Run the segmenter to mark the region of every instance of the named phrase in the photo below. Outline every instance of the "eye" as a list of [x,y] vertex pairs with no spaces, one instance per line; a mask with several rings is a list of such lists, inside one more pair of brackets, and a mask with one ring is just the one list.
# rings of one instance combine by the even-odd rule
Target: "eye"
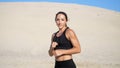
[[60,19],[63,21],[64,21],[64,19]]
[[56,19],[56,21],[59,21],[59,19]]

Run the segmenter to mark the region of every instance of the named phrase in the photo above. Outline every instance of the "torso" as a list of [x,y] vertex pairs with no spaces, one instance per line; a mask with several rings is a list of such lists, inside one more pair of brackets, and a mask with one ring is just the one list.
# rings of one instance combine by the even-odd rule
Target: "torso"
[[72,55],[61,55],[63,56],[55,57],[56,61],[63,61],[72,59]]
[[[57,39],[58,40],[55,39],[56,42],[58,42],[59,45],[55,48],[55,50],[58,49],[71,49],[72,48],[72,44],[71,43],[68,39],[67,35],[64,33],[68,30],[66,29],[70,29],[67,27],[63,33],[59,35],[57,31],[55,35]],[[70,54],[68,55],[64,55],[57,57],[55,57],[56,61],[63,61],[67,60],[72,59],[72,55]],[[58,38],[58,36],[59,36],[59,37]]]

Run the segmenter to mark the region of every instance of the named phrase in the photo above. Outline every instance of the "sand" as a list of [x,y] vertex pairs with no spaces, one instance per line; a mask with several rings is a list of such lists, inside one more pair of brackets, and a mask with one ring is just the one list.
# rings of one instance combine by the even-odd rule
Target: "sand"
[[49,57],[48,55],[48,51],[50,44],[51,35],[58,30],[54,21],[55,15],[58,11],[63,11],[67,13],[69,18],[68,25],[68,26],[74,30],[80,42],[82,50],[80,54],[76,54],[72,56],[78,68],[120,68],[120,39],[120,12],[118,12],[101,8],[91,6],[72,4],[55,3],[43,2],[10,2],[6,3],[2,2],[0,4],[0,68],[53,68],[54,66],[54,57]]

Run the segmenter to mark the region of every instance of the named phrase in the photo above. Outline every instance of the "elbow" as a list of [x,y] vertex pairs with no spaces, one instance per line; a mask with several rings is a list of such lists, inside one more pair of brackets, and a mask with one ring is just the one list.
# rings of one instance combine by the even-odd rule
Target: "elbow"
[[78,47],[78,53],[81,53],[81,47]]
[[79,53],[81,53],[81,49],[79,49]]
[[81,53],[81,49],[77,47],[75,48],[74,46],[75,50],[75,53]]
[[81,53],[81,49],[77,49],[77,53]]
[[82,51],[78,50],[77,51],[76,53],[80,53]]
[[49,54],[50,57],[54,56],[52,55],[54,54]]
[[50,51],[50,49],[48,52],[50,57],[54,56],[53,55]]

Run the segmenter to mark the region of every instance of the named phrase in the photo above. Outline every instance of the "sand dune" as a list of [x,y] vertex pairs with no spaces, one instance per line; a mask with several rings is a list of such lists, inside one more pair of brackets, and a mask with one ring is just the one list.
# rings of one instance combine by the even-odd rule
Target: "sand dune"
[[119,68],[120,66],[120,56],[119,52],[120,46],[120,12],[111,11],[106,9],[90,6],[71,4],[53,3],[41,2],[36,3],[28,2],[30,3],[24,2],[16,3],[18,2],[10,3],[2,3],[1,1],[0,6],[0,68],[53,68],[54,64],[54,57],[49,57],[47,52],[49,48],[51,36],[57,29],[54,19],[55,15],[58,11],[63,11],[67,13],[69,18],[68,26],[73,29],[76,33],[81,44],[82,53],[74,55],[73,56],[78,68]]

